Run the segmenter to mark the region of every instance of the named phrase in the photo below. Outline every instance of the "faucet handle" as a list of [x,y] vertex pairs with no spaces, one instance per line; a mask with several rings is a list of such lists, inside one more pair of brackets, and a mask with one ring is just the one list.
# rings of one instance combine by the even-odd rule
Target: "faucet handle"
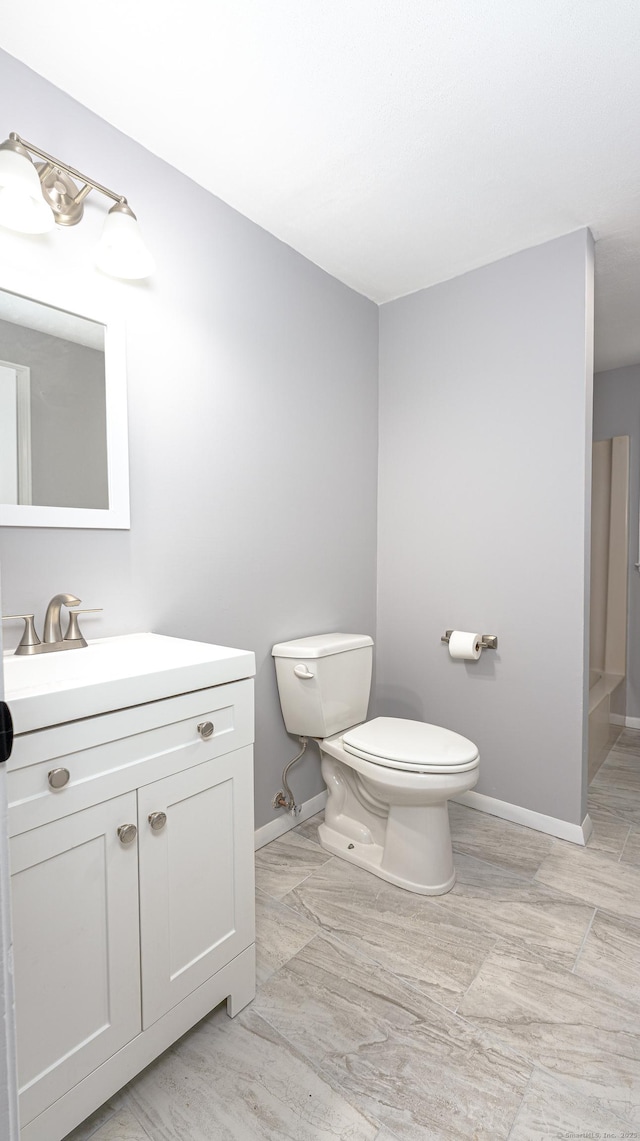
[[87,642],[79,628],[78,621],[78,615],[88,613],[101,612],[103,608],[90,608],[79,610],[74,608],[73,610],[69,610],[69,624],[64,637],[64,642],[78,642],[80,646],[86,646]]
[[29,648],[39,646],[41,643],[35,629],[34,618],[34,614],[24,614],[22,615],[12,615],[2,616],[2,621],[20,619],[24,620],[25,624],[21,640],[15,651],[18,655],[34,652]]

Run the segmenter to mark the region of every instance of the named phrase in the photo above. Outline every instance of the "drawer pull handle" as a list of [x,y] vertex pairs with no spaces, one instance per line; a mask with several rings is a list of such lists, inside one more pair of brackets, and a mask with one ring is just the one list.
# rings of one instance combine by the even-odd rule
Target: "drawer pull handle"
[[203,740],[207,740],[211,738],[214,732],[214,724],[210,721],[205,721],[197,725],[197,730]]
[[118,827],[117,834],[122,844],[125,845],[132,843],[135,839],[137,834],[137,827],[133,824],[125,824]]
[[161,811],[159,812],[154,812],[149,815],[148,820],[152,830],[156,832],[160,831],[165,826],[167,819],[167,815]]
[[69,782],[70,776],[69,770],[63,767],[55,768],[48,773],[48,783],[52,789],[61,789]]

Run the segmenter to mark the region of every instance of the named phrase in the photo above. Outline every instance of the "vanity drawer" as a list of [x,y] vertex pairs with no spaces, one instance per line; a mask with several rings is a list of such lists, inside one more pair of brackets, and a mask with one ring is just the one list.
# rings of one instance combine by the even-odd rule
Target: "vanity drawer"
[[180,771],[242,748],[253,741],[253,682],[247,679],[17,736],[8,769],[9,833],[13,836]]

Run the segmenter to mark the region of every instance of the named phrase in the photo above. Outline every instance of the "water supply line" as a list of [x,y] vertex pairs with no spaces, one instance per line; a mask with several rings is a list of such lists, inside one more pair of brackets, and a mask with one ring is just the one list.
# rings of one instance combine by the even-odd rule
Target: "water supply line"
[[292,767],[303,755],[307,747],[308,742],[308,738],[301,735],[298,739],[302,747],[298,755],[293,758],[285,767],[282,774],[282,782],[283,788],[277,793],[272,802],[273,808],[285,808],[294,816],[298,815],[301,811],[301,807],[295,804],[295,800],[287,779],[289,771]]

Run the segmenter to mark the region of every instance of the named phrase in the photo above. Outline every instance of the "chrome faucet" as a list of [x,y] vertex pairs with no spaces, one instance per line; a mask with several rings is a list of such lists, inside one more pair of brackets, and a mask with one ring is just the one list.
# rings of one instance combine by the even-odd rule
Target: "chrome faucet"
[[[44,635],[42,643],[36,632],[33,614],[3,616],[3,620],[24,619],[25,626],[21,640],[14,653],[19,656],[74,649],[88,646],[79,628],[78,619],[79,614],[98,612],[103,608],[93,608],[80,611],[76,609],[82,601],[70,593],[62,593],[53,596],[47,607],[44,625]],[[69,609],[69,623],[63,639],[61,625],[61,610],[64,605]]]

